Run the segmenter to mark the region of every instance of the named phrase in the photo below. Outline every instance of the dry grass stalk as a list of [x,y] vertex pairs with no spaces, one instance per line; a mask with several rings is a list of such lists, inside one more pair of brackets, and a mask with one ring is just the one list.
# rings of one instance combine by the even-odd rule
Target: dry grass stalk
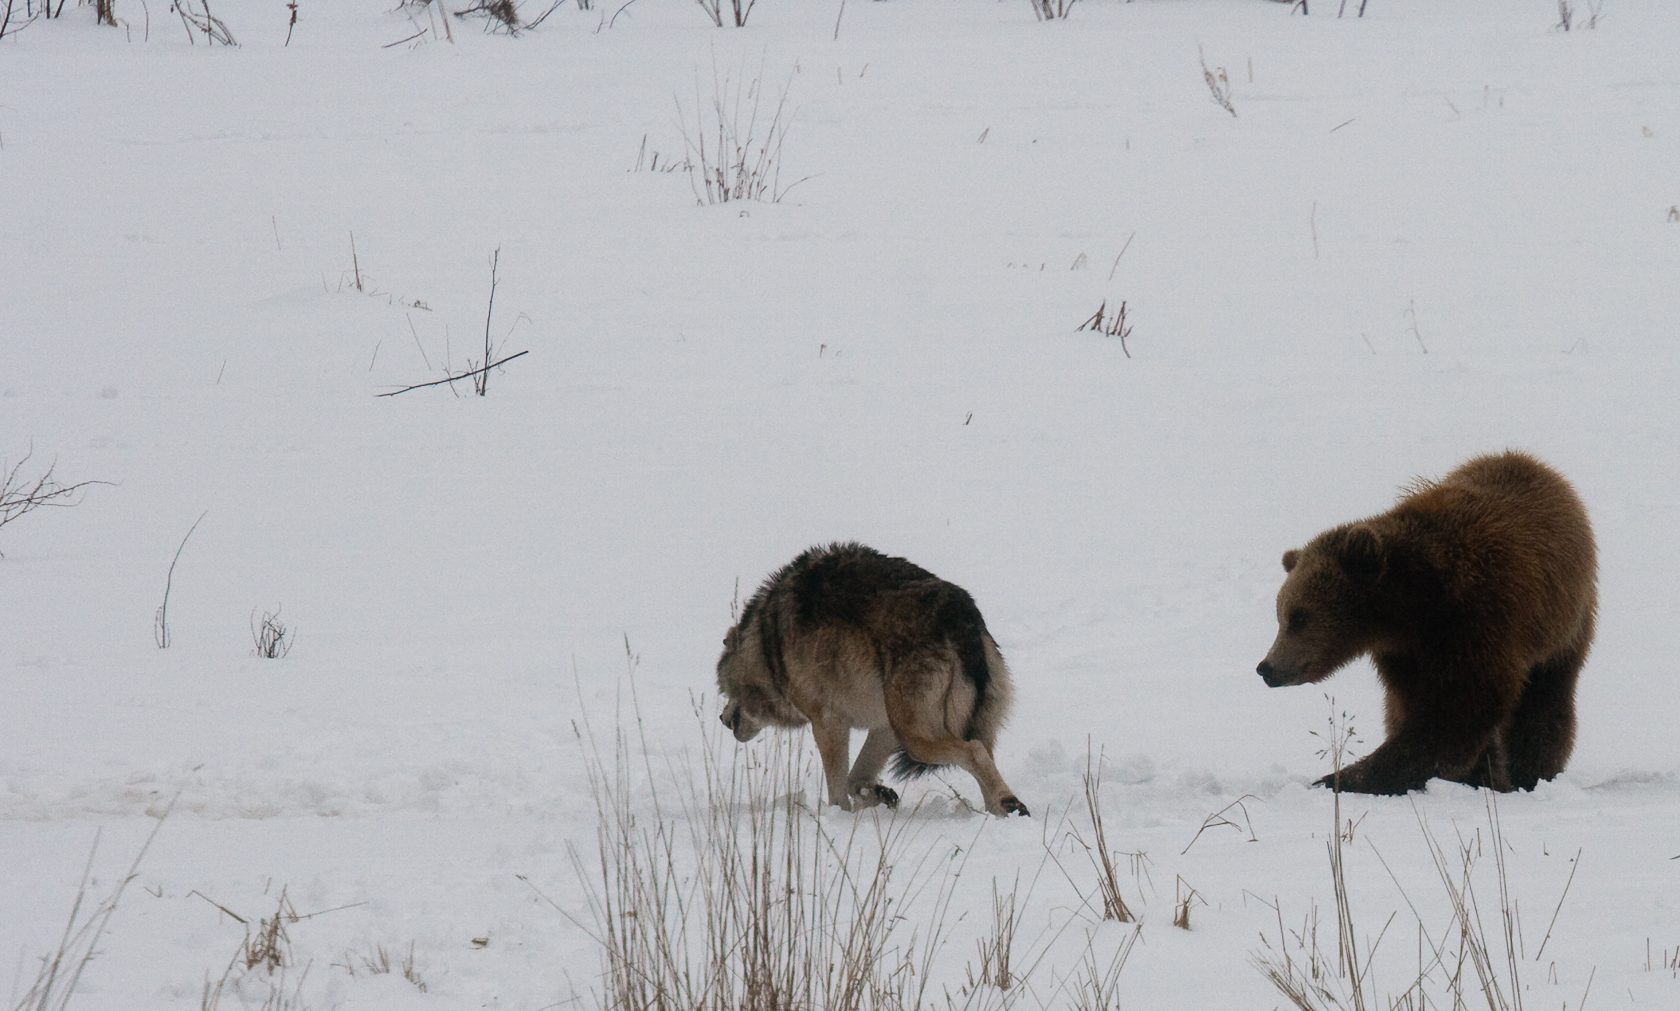
[[1193,903],[1199,902],[1206,906],[1206,900],[1180,876],[1175,875],[1175,892],[1173,925],[1184,930],[1190,930],[1190,909]]
[[172,636],[168,621],[168,602],[172,586],[173,572],[187,541],[207,514],[207,509],[195,522],[184,537],[172,559],[166,578],[166,585],[161,604],[154,616],[154,638],[159,648],[168,648],[172,642]]
[[1015,937],[1019,926],[1017,903],[1019,880],[1018,875],[1006,900],[1000,895],[995,877],[992,883],[992,900],[993,928],[991,933],[978,939],[977,945],[980,964],[977,982],[1005,991],[1020,980],[1010,972]]
[[[1241,832],[1246,829],[1249,842],[1258,842],[1257,837],[1253,830],[1252,822],[1246,810],[1246,800],[1259,800],[1253,794],[1244,794],[1218,811],[1207,816],[1195,835],[1181,852],[1181,856],[1187,853],[1204,832],[1210,828],[1223,827],[1232,827]],[[1239,824],[1227,815],[1234,808],[1243,815],[1243,823]]]
[[1206,63],[1200,47],[1198,47],[1198,56],[1205,82],[1211,94],[1213,101],[1230,113],[1234,117],[1238,116],[1231,101],[1233,87],[1224,66],[1210,69]]
[[1068,1002],[1073,1011],[1118,1011],[1121,1005],[1118,996],[1119,977],[1132,949],[1143,931],[1139,924],[1126,934],[1106,966],[1099,961],[1094,945],[1095,933],[1088,934],[1087,946],[1079,969],[1074,977],[1072,989],[1068,992]]
[[40,958],[41,965],[30,987],[13,1006],[14,1011],[65,1011],[84,970],[94,957],[97,947],[128,885],[137,877],[139,865],[173,808],[177,795],[158,817],[158,821],[140,848],[129,868],[109,896],[99,903],[84,918],[82,915],[101,833],[96,833],[70,913],[55,952]]
[[1123,922],[1135,922],[1135,917],[1124,901],[1118,883],[1118,875],[1114,861],[1115,854],[1108,848],[1103,820],[1100,791],[1102,759],[1100,753],[1094,760],[1088,748],[1087,765],[1083,778],[1086,810],[1091,826],[1092,838],[1089,843],[1076,833],[1071,833],[1072,837],[1085,851],[1097,874],[1099,890],[1103,903],[1103,919],[1111,919]]

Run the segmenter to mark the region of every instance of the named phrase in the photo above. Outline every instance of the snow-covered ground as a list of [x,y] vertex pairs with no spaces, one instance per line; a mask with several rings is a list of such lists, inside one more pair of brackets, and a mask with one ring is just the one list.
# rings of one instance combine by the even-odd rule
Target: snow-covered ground
[[[1034,820],[959,817],[938,780],[908,787],[920,852],[965,848],[941,983],[955,989],[989,920],[992,883],[1034,878],[1020,937],[1050,951],[1024,1007],[1048,1003],[1092,936],[1112,951],[1129,928],[1084,922],[1095,878],[1062,833],[1079,824],[1087,749],[1108,757],[1102,792],[1111,848],[1149,853],[1152,884],[1124,882],[1145,924],[1118,989],[1126,1008],[1271,1007],[1283,1001],[1247,960],[1318,905],[1334,948],[1321,746],[1331,710],[1320,689],[1267,690],[1252,670],[1273,637],[1279,555],[1330,524],[1386,509],[1400,484],[1506,445],[1531,450],[1570,476],[1591,510],[1601,554],[1600,635],[1581,682],[1576,757],[1559,781],[1499,800],[1529,1008],[1594,1006],[1680,1007],[1680,828],[1676,501],[1680,503],[1680,4],[1605,0],[1597,28],[1559,32],[1554,0],[1369,0],[1364,19],[1254,0],[1084,0],[1066,20],[1038,24],[1027,0],[758,1],[745,29],[715,29],[689,0],[562,7],[516,39],[385,4],[301,1],[289,44],[281,0],[219,0],[239,49],[195,43],[164,4],[115,0],[116,29],[76,5],[0,41],[0,461],[96,484],[71,510],[39,510],[0,529],[0,965],[17,997],[58,942],[96,833],[90,903],[108,894],[177,796],[72,997],[72,1008],[195,1008],[257,919],[292,904],[290,1007],[592,1007],[599,950],[565,915],[588,916],[568,847],[593,854],[597,818],[574,725],[642,722],[655,770],[681,769],[714,727],[713,668],[734,598],[810,543],[852,538],[909,558],[973,592],[1015,672],[1019,703],[997,758]],[[1350,897],[1363,936],[1390,926],[1379,992],[1403,990],[1421,919],[1439,937],[1447,910],[1419,816],[1448,849],[1491,832],[1483,793],[1439,784],[1410,799],[1344,798]],[[753,82],[789,110],[778,201],[698,206],[689,174],[648,170],[682,157],[717,94]],[[375,397],[480,359],[495,250],[493,337],[511,361],[480,398],[443,386]],[[1325,684],[1371,748],[1381,739],[1381,692],[1363,663]],[[279,606],[296,644],[283,660],[254,657],[250,622]],[[1133,333],[1122,343],[1076,327],[1124,299]],[[409,949],[426,991],[361,961]],[[1188,933],[1170,925],[1176,879],[1200,895]],[[153,639],[171,560],[199,515],[170,581],[168,650]],[[1235,117],[1212,101],[1197,54],[1229,80]],[[1243,797],[1237,827],[1197,828]],[[255,978],[222,1007],[267,995]]]

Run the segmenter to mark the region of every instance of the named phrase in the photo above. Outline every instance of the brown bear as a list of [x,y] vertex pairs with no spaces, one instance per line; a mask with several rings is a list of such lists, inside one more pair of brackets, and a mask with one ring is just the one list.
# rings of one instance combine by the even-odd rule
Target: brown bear
[[1281,558],[1287,576],[1277,598],[1278,636],[1257,670],[1270,687],[1319,682],[1361,655],[1370,655],[1386,691],[1385,742],[1361,760],[1317,782],[1355,793],[1400,794],[1423,787],[1432,776],[1501,790],[1528,789],[1562,771],[1572,750],[1575,728],[1574,689],[1592,640],[1596,613],[1596,550],[1586,510],[1565,478],[1524,452],[1473,458],[1439,481],[1417,480],[1387,513],[1328,530]]

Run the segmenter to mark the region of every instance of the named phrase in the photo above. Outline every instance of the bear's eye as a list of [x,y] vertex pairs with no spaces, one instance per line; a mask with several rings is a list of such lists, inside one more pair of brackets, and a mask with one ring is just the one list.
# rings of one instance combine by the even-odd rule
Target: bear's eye
[[1296,608],[1290,612],[1287,622],[1287,631],[1291,633],[1299,633],[1306,627],[1310,620],[1308,612],[1302,608]]

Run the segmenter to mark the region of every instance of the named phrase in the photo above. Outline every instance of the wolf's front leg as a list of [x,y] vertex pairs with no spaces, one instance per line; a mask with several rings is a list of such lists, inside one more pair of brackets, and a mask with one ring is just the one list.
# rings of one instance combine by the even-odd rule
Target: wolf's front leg
[[831,718],[813,718],[810,725],[823,766],[828,802],[850,812],[855,807],[847,788],[847,766],[849,747],[850,727],[843,722],[837,723]]
[[855,810],[882,804],[895,809],[900,801],[897,792],[879,782],[880,773],[893,750],[898,747],[899,741],[889,726],[871,729],[848,777],[846,789]]

